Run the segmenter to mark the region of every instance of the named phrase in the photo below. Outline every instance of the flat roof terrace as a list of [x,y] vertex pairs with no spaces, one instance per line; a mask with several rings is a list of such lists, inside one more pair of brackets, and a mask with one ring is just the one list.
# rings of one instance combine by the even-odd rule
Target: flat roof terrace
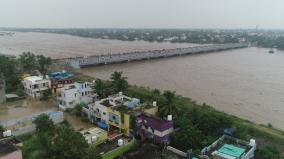
[[216,141],[211,145],[207,147],[202,150],[202,154],[209,156],[211,159],[215,155],[226,157],[228,158],[228,156],[231,157],[238,158],[247,153],[252,149],[252,145],[251,147],[248,142],[243,141],[229,136],[224,135]]

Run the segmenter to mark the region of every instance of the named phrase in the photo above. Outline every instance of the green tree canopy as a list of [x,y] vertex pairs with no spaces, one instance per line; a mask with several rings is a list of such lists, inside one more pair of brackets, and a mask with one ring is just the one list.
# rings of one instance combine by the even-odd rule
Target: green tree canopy
[[125,92],[127,90],[128,86],[128,84],[127,77],[124,77],[122,76],[123,72],[119,72],[115,71],[111,76],[112,83],[114,91],[115,91],[115,93],[121,92]]
[[84,137],[78,132],[75,131],[71,128],[66,126],[62,126],[60,127],[59,127],[55,136],[53,139],[52,143],[51,148],[50,158],[55,159],[79,159],[83,158],[86,153],[86,149],[88,148],[88,144]]
[[83,159],[102,159],[102,156],[99,154],[95,145],[90,145],[92,146],[88,146],[90,147],[86,149],[86,153],[84,157],[83,155]]
[[165,91],[163,94],[163,101],[159,108],[159,113],[161,117],[164,117],[168,115],[176,115],[178,114],[178,110],[177,106],[175,102],[175,98],[176,98],[175,92],[169,91]]
[[40,115],[33,121],[36,126],[36,131],[40,134],[52,131],[56,128],[55,127],[53,122],[49,117],[49,116],[45,114],[42,114]]
[[29,52],[23,52],[20,56],[19,60],[22,67],[24,71],[30,72],[34,70],[36,67],[37,69],[37,61],[36,57],[33,53]]
[[42,55],[37,55],[36,57],[37,61],[37,65],[38,69],[42,74],[44,78],[45,78],[45,77],[47,73],[48,68],[52,63],[52,61],[50,57],[46,57]]

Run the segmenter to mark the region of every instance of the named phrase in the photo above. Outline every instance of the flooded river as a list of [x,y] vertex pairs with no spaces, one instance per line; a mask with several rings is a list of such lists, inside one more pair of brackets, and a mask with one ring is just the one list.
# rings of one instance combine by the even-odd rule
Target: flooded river
[[142,41],[135,41],[131,42],[115,40],[100,39],[84,38],[74,36],[66,35],[55,34],[41,33],[29,33],[15,32],[14,36],[0,36],[0,54],[18,55],[24,52],[30,51],[36,54],[41,54],[55,58],[60,58],[81,56],[85,56],[102,54],[117,53],[121,53],[135,51],[143,51],[161,49],[168,49],[188,47],[192,46],[196,46],[196,44],[183,44],[161,43],[153,43]]
[[[113,71],[123,71],[128,78],[130,83],[133,84],[166,90],[174,90],[179,94],[190,97],[200,103],[204,102],[211,105],[216,109],[259,123],[266,124],[271,123],[273,126],[284,130],[284,52],[279,51],[274,54],[269,54],[267,49],[251,48],[215,53],[199,55],[176,57],[171,58],[102,66],[84,69],[81,70],[82,73],[107,80]],[[17,33],[13,36],[4,36],[0,37],[0,53],[17,55],[24,51],[31,51],[37,54],[43,54],[48,55],[54,58],[99,54],[113,52],[111,53],[138,50],[145,50],[193,46],[190,44],[179,44],[139,42],[125,42],[114,40],[100,40],[64,35],[37,33]],[[21,103],[16,102],[5,106],[0,106],[0,120],[9,119],[18,117],[50,109],[57,110],[56,106],[50,103],[45,105],[25,101]],[[69,117],[70,121],[74,119],[73,126],[84,124],[79,120]]]
[[177,57],[163,59],[144,61],[122,64],[109,65],[83,69],[80,72],[97,78],[108,79],[111,73],[115,71],[123,71],[128,78],[130,83],[138,85],[147,86],[164,90],[174,90],[179,94],[190,97],[200,103],[204,102],[211,105],[216,109],[259,123],[266,124],[271,123],[273,126],[284,130],[284,52],[279,51],[274,54],[269,54],[267,49],[253,48],[235,50],[216,53]]

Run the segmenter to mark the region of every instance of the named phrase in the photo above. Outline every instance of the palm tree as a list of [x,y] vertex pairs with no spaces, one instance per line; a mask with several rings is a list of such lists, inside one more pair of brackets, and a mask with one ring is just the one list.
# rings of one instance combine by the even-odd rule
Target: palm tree
[[164,117],[168,115],[177,115],[178,113],[178,109],[175,103],[175,99],[176,97],[175,92],[170,91],[166,91],[163,93],[164,101],[160,109],[159,110],[161,117]]
[[112,84],[113,88],[116,94],[117,93],[121,91],[123,92],[127,90],[128,86],[127,77],[124,77],[122,76],[123,72],[119,72],[115,71],[111,76]]

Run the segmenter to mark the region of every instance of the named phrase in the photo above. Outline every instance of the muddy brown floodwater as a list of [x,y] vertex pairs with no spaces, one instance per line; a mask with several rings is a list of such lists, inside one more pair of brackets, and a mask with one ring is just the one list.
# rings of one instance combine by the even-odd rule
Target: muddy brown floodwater
[[[274,54],[269,54],[268,49],[254,48],[235,50],[215,53],[154,60],[104,66],[82,69],[81,72],[90,76],[108,79],[111,73],[116,70],[125,72],[128,77],[131,84],[134,84],[167,90],[174,90],[179,94],[190,97],[200,103],[205,102],[217,109],[258,123],[266,124],[270,123],[275,127],[284,130],[284,52],[278,51]],[[139,41],[133,42],[126,42],[115,40],[104,40],[76,37],[74,36],[42,33],[17,33],[13,36],[0,36],[0,53],[12,55],[17,55],[24,51],[30,51],[39,54],[43,54],[55,58],[113,53],[144,50],[163,49],[194,46],[195,45],[189,44],[152,43]],[[50,108],[50,105],[30,104],[23,102],[23,107],[19,107],[20,104],[10,104],[9,108],[0,106],[0,120],[11,118],[15,118],[21,115],[26,115],[38,111],[42,111],[46,109],[57,109],[56,105]],[[81,124],[80,121],[70,117],[70,121],[74,119],[73,125],[79,128]]]
[[14,55],[18,55],[24,52],[30,51],[36,54],[41,54],[55,58],[60,58],[82,56],[115,53],[121,53],[135,51],[141,51],[161,49],[183,48],[185,47],[196,46],[196,44],[192,44],[154,43],[142,41],[135,41],[131,42],[115,40],[100,39],[84,38],[74,36],[66,35],[43,33],[35,33],[31,32],[25,33],[19,32],[15,32],[14,36],[0,36],[0,53],[5,54]]
[[[29,99],[23,99],[25,100],[21,100],[13,102],[9,102],[5,104],[0,104],[0,121],[6,121],[8,120],[20,118],[48,111],[58,111],[58,108],[56,104],[55,100],[41,101]],[[79,130],[79,129],[91,127],[93,125],[82,122],[81,118],[69,115],[69,114],[64,112],[64,117],[70,124],[74,129]]]
[[216,53],[187,56],[145,61],[121,64],[116,64],[83,69],[80,72],[84,74],[103,79],[108,79],[111,73],[115,71],[123,71],[128,78],[130,83],[143,86],[148,86],[152,88],[158,88],[164,90],[174,90],[179,94],[190,97],[200,103],[204,102],[211,105],[217,109],[258,123],[265,124],[271,123],[275,127],[284,130],[284,52],[279,51],[274,54],[269,54],[267,49],[253,48],[248,48],[221,52]]

